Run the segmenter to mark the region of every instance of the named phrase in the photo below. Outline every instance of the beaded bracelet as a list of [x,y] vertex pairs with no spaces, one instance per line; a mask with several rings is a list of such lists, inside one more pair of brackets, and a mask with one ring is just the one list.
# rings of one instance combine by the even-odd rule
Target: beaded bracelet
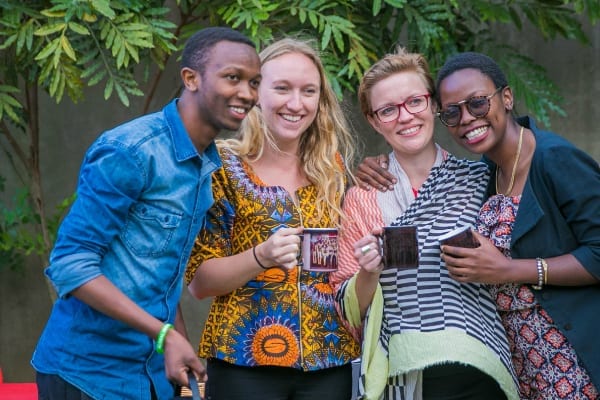
[[155,347],[156,352],[160,354],[164,354],[164,342],[167,334],[169,330],[173,328],[173,325],[169,323],[165,323],[162,327],[157,336]]
[[543,287],[545,279],[543,263],[543,259],[538,257],[537,259],[536,257],[536,264],[538,276],[538,281],[537,285],[532,285],[533,290],[541,290]]
[[270,268],[264,266],[259,260],[257,256],[255,251],[256,247],[255,245],[252,249],[253,257],[254,255],[255,260],[257,263],[261,268],[266,270]]

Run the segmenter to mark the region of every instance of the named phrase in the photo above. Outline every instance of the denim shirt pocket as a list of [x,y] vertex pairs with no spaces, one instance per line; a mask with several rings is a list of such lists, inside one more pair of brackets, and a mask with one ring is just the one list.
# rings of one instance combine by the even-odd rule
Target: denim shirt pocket
[[138,256],[146,257],[153,256],[159,256],[168,248],[174,234],[182,219],[182,214],[156,207],[146,203],[135,204],[131,209],[122,234],[122,240],[131,251]]

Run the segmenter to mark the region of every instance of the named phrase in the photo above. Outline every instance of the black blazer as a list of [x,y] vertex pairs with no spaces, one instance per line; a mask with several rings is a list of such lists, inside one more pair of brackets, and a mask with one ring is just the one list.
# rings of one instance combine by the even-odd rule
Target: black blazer
[[[553,133],[538,129],[532,118],[524,117],[518,119],[519,124],[531,129],[536,137],[536,146],[527,180],[522,195],[511,237],[511,254],[513,258],[529,259],[539,257],[548,258],[570,253],[596,278],[600,280],[600,168],[598,162],[563,138]],[[534,291],[536,298],[571,344],[590,375],[596,387],[600,389],[600,284],[574,287],[548,285],[539,291]],[[495,178],[491,178],[488,188],[489,193],[495,190]],[[493,172],[496,166],[488,160]],[[548,275],[553,275],[550,267]]]

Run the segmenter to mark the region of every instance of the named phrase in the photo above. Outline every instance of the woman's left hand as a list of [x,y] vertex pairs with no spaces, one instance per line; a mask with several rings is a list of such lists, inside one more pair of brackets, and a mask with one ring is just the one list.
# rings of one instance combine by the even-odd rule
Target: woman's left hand
[[441,258],[445,263],[451,277],[457,281],[462,282],[474,282],[490,284],[498,284],[510,282],[511,260],[505,256],[494,246],[490,240],[477,232],[473,230],[473,234],[480,243],[480,247],[474,248],[464,248],[445,245],[441,247],[442,253]]

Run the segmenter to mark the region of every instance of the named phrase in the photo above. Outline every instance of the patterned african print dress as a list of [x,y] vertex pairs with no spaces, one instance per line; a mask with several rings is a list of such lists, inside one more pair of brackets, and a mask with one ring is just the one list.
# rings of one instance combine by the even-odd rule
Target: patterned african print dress
[[[584,367],[579,363],[576,353],[565,337],[558,329],[551,318],[537,302],[530,286],[523,284],[490,285],[490,291],[496,302],[499,313],[508,336],[514,366],[519,382],[522,399],[544,400],[572,399],[570,400],[598,399],[599,395]],[[512,229],[519,206],[520,196],[507,197],[499,194],[489,198],[482,208],[477,223],[478,231],[487,237],[509,258],[510,246]]]
[[[199,356],[205,358],[216,358],[239,366],[279,366],[311,371],[348,364],[359,355],[360,346],[343,324],[336,310],[333,290],[329,283],[329,274],[322,272],[308,272],[297,267],[290,270],[272,268],[264,271],[241,287],[226,295],[215,297],[201,337]],[[253,172],[250,166],[225,148],[219,150],[224,167],[213,175],[213,193],[215,204],[208,213],[206,225],[197,238],[186,273],[186,282],[190,283],[199,264],[208,259],[228,256],[242,252],[264,241],[279,228],[301,226],[315,228],[331,227],[335,225],[327,215],[318,217],[316,207],[316,186],[310,185],[300,188],[296,193],[299,203],[297,207],[285,188],[265,185]]]

